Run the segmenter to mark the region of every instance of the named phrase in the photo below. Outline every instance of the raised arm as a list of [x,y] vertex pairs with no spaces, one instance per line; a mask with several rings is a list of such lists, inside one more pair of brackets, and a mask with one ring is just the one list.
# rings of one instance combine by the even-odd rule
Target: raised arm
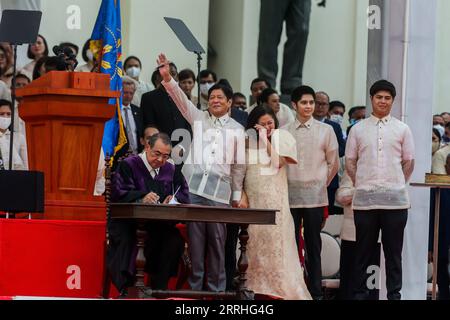
[[203,112],[197,109],[194,104],[190,101],[186,95],[179,86],[177,82],[173,79],[170,73],[170,62],[164,54],[160,54],[157,61],[159,70],[163,80],[162,84],[180,111],[183,116],[192,126],[194,121],[202,119]]

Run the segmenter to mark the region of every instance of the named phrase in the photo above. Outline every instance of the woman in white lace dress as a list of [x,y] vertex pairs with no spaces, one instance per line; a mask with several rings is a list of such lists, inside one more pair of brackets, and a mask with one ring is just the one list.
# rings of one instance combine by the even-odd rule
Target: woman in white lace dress
[[[296,144],[294,138],[286,131],[278,128],[278,120],[271,109],[264,107],[257,107],[249,114],[247,129],[249,134],[247,168],[242,203],[252,208],[267,209],[277,209],[276,225],[253,225],[249,226],[248,258],[249,266],[247,272],[247,287],[256,293],[268,295],[290,300],[302,300],[311,298],[304,281],[294,234],[294,223],[289,207],[287,178],[285,164],[296,163]],[[259,152],[257,146],[259,141]]]

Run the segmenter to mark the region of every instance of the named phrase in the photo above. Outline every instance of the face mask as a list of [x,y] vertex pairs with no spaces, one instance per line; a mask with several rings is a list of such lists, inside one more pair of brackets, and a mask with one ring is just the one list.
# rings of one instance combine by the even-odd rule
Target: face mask
[[11,118],[1,117],[0,118],[0,129],[5,130],[9,128],[11,124]]
[[210,88],[212,88],[214,85],[214,83],[204,83],[206,84],[201,84],[200,86],[200,90],[202,95],[207,96],[209,92]]
[[445,130],[443,126],[441,125],[434,125],[433,128],[437,129],[439,132],[442,138],[443,135],[444,137],[445,131]]
[[140,68],[136,67],[131,67],[127,69],[126,72],[127,75],[133,78],[135,78],[139,77],[141,70]]
[[330,116],[330,120],[340,125],[342,125],[343,121],[343,116],[334,114]]
[[350,119],[350,125],[352,125],[352,126],[356,124],[362,120]]
[[94,60],[94,56],[91,50],[89,49],[88,51],[87,49],[86,56],[88,59],[88,61],[92,61]]
[[438,151],[440,147],[440,143],[438,142],[432,142],[432,151],[433,155],[436,151]]

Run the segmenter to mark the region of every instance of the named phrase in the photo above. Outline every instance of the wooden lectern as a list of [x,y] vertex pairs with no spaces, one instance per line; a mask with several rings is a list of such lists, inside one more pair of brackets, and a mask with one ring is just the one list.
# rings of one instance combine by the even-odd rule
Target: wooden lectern
[[81,73],[75,72],[53,71],[34,81],[26,87],[17,90],[17,95],[21,100],[19,110],[20,117],[25,121],[29,163],[30,170],[43,171],[45,175],[45,208],[44,219],[67,220],[105,220],[105,213],[106,207],[104,196],[93,196],[105,123],[115,115],[115,106],[108,104],[109,99],[121,96],[119,92],[111,91],[109,75],[94,73]]

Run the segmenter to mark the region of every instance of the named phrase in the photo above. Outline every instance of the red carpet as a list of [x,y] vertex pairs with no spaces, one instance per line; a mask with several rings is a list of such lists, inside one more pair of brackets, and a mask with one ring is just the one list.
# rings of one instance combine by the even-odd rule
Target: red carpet
[[[102,292],[104,243],[105,235],[105,222],[65,221],[0,219],[0,297],[27,296],[81,298],[99,298]],[[172,278],[169,284],[169,289],[176,290],[177,278]],[[110,296],[117,297],[119,292],[111,285]],[[186,232],[183,224],[178,226],[184,237]],[[185,282],[183,288],[188,288]]]
[[105,222],[56,221],[34,220],[12,220],[0,219],[0,296],[37,296],[87,298],[99,298],[102,287],[103,258],[105,231]]

